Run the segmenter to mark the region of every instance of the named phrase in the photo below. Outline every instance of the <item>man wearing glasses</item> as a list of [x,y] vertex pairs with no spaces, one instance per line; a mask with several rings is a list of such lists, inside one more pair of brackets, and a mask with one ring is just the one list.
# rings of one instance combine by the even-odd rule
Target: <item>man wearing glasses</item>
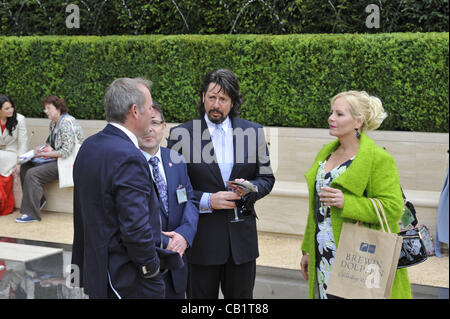
[[187,169],[183,157],[176,152],[160,146],[161,141],[165,133],[166,125],[161,107],[154,99],[153,104],[153,114],[150,126],[149,133],[138,139],[139,145],[145,157],[149,163],[151,173],[159,194],[159,198],[161,203],[160,210],[163,248],[177,252],[183,257],[184,265],[181,269],[170,270],[162,275],[165,282],[165,299],[184,299],[187,285],[187,263],[185,255],[186,249],[192,245],[196,231],[198,219],[198,208],[195,201],[191,184],[187,173]]

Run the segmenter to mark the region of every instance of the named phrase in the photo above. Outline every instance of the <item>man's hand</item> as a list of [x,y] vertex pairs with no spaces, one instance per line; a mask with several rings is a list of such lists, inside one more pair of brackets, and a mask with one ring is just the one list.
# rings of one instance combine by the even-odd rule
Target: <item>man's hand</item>
[[211,204],[211,208],[214,209],[232,209],[236,207],[235,204],[234,200],[239,200],[241,197],[235,193],[230,191],[222,191],[215,193],[211,194],[210,202]]
[[[229,185],[229,188],[233,189],[233,191],[241,197],[246,195],[248,192],[244,190],[240,187],[233,185]],[[242,183],[247,182],[247,180],[240,178],[239,179],[235,179],[234,182]]]
[[170,238],[169,243],[166,249],[179,253],[182,258],[188,246],[187,242],[183,236],[173,231],[169,231],[171,232],[162,232],[162,234]]

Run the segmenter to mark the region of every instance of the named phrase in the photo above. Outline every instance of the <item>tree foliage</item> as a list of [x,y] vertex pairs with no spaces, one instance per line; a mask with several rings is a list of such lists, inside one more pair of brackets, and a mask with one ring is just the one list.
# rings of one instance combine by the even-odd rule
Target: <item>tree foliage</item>
[[[126,34],[133,35],[156,34],[276,34],[313,33],[370,33],[403,32],[449,32],[449,0],[364,0],[360,1],[342,0],[168,0],[50,0],[0,0],[0,34],[7,35],[115,35]],[[368,15],[366,7],[372,4],[377,5],[380,11],[380,28],[368,28],[365,22]],[[65,10],[70,3],[79,7],[80,28],[67,28],[65,19],[72,13]]]

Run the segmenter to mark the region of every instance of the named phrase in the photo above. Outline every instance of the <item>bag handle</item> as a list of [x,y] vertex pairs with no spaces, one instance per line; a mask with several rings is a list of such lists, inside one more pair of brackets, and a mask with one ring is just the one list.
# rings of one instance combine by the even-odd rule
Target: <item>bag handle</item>
[[[386,230],[383,224],[383,221],[381,217],[382,216],[386,225],[388,232],[391,233],[391,232],[384,210],[383,206],[378,198],[369,198],[373,205],[382,229],[385,233],[386,231]],[[381,215],[376,204],[377,202],[380,207],[381,213]]]
[[77,133],[74,128],[72,120],[71,121],[68,117],[66,121],[68,121],[70,123],[75,139],[74,148],[76,144],[79,144],[79,141],[77,137]]

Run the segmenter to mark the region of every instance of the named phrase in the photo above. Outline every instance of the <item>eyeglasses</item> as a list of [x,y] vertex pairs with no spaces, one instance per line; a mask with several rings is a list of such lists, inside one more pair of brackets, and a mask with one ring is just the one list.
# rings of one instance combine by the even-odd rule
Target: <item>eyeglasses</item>
[[155,128],[159,128],[164,122],[163,120],[159,121],[155,120],[152,120],[150,124],[151,127],[157,129]]

